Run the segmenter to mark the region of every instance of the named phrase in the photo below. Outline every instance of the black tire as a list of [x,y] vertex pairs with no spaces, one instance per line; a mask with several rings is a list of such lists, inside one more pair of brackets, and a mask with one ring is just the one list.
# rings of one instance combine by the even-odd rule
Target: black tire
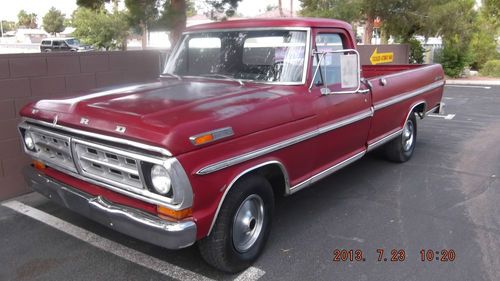
[[[201,255],[206,262],[216,268],[225,272],[234,273],[244,270],[248,267],[259,257],[263,250],[269,235],[271,227],[272,216],[274,208],[274,200],[273,189],[267,180],[259,176],[251,176],[242,179],[237,182],[228,193],[223,203],[213,228],[210,235],[199,241],[198,245]],[[260,223],[254,223],[259,220],[257,215],[257,220],[250,219],[249,227],[250,231],[259,230],[258,234],[249,235],[255,237],[253,242],[248,244],[249,248],[243,251],[238,250],[234,240],[239,241],[233,235],[235,230],[236,214],[245,215],[249,212],[239,212],[241,206],[245,207],[249,204],[259,204],[263,202],[262,207],[257,210],[263,210],[263,217]],[[244,225],[240,222],[236,227]],[[250,222],[254,220],[253,226]]]
[[[388,143],[385,147],[385,155],[387,159],[394,162],[401,163],[408,161],[412,156],[414,152],[417,138],[417,122],[416,115],[413,111],[410,115],[403,128],[403,133]],[[410,135],[407,134],[409,131]]]

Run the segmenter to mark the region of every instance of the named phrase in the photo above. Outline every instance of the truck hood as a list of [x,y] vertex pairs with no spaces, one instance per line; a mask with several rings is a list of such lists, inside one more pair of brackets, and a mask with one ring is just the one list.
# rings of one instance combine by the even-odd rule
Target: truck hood
[[[274,127],[293,120],[293,116],[288,98],[291,92],[275,89],[271,86],[254,84],[242,86],[234,82],[204,79],[196,80],[185,80],[163,79],[152,82],[96,91],[89,94],[72,98],[53,100],[43,100],[27,106],[21,112],[22,116],[43,120],[52,123],[57,114],[57,124],[79,129],[128,139],[162,147],[177,155],[199,148],[193,145],[189,140],[190,136],[230,126],[234,132],[233,138]],[[117,126],[126,127],[125,132],[118,132]]]

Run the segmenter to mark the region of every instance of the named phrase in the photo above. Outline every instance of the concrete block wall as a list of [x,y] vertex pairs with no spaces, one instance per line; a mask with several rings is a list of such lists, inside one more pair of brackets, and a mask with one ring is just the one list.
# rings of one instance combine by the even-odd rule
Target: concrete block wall
[[129,51],[125,52],[56,53],[24,54],[18,54],[0,55],[0,201],[25,193],[29,191],[22,178],[21,168],[31,161],[23,152],[16,125],[21,121],[18,113],[22,106],[32,101],[48,98],[58,98],[82,94],[91,89],[143,81],[157,77],[160,71],[162,57],[159,51]]

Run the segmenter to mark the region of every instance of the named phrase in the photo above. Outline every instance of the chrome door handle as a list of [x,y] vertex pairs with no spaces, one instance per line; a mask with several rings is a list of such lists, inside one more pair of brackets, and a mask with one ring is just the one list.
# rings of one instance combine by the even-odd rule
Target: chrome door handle
[[357,93],[364,94],[366,94],[370,92],[370,90],[368,89],[362,89],[361,91],[361,89],[357,91]]

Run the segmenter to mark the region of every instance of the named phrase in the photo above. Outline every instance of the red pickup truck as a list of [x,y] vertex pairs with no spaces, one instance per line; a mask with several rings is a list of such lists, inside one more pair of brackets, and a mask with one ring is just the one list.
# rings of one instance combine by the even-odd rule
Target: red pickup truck
[[341,21],[324,19],[294,18],[227,21],[194,26],[187,29],[172,52],[160,77],[155,81],[99,91],[68,99],[38,101],[23,108],[21,114],[24,118],[19,127],[25,150],[35,161],[24,170],[26,181],[35,190],[68,208],[127,235],[170,249],[188,247],[196,242],[204,259],[210,264],[224,271],[236,272],[244,269],[257,259],[263,249],[270,232],[275,197],[295,193],[359,159],[369,151],[382,146],[389,160],[400,162],[408,161],[414,152],[417,133],[417,119],[431,112],[439,112],[445,80],[441,65],[399,65],[361,66],[351,25]]

